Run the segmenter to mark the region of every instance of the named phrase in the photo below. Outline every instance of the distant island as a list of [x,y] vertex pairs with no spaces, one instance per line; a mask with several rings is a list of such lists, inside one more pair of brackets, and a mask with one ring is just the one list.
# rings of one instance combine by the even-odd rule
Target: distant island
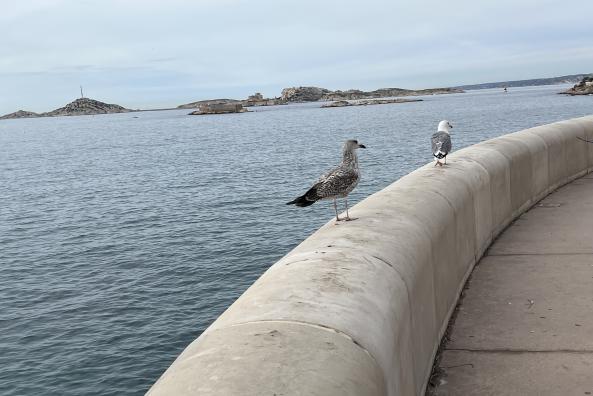
[[207,101],[203,102],[198,105],[198,110],[189,113],[189,115],[197,115],[220,114],[243,113],[249,111],[243,107],[243,105],[238,101],[229,101],[222,99],[224,100],[212,101]]
[[565,94],[573,96],[576,95],[593,95],[593,75],[585,77],[577,84],[568,90],[560,93],[561,94]]
[[430,95],[459,93],[463,93],[463,90],[458,88],[439,88],[415,90],[411,90],[399,88],[384,88],[372,91],[363,91],[354,89],[343,91],[339,90],[333,91],[324,88],[312,87],[294,87],[290,88],[286,88],[282,90],[281,99],[286,102],[295,103],[321,101],[352,100],[376,98],[411,96]]
[[364,99],[362,100],[356,100],[352,101],[342,100],[337,101],[328,103],[321,106],[323,108],[343,107],[358,106],[376,105],[383,104],[404,103],[424,101],[421,99]]
[[463,85],[455,87],[456,88],[466,90],[472,90],[496,88],[517,87],[549,85],[566,84],[573,84],[577,83],[590,74],[577,74],[573,75],[569,75],[549,78],[543,78],[523,80],[505,81],[484,83],[469,85]]
[[[203,111],[193,112],[189,114],[215,114],[234,112],[242,112],[240,111],[228,111],[235,106],[249,107],[258,106],[283,105],[293,103],[302,103],[324,101],[341,101],[408,96],[430,95],[460,93],[465,92],[461,89],[457,88],[439,88],[415,90],[411,90],[399,88],[384,88],[372,91],[363,91],[354,89],[343,91],[340,90],[332,91],[328,89],[316,87],[291,87],[282,89],[280,97],[270,98],[264,98],[261,93],[256,93],[244,100],[228,99],[220,99],[204,100],[183,104],[176,107],[179,109],[196,109],[203,108],[207,110]],[[220,109],[220,113],[218,113],[216,109]]]
[[88,98],[80,98],[62,107],[49,112],[39,113],[21,110],[0,117],[0,119],[33,118],[44,117],[69,116],[88,115],[122,113],[134,111],[115,104],[109,104]]
[[232,99],[218,99],[202,100],[181,105],[177,106],[177,109],[191,109],[198,108],[204,105],[208,106],[217,105],[241,105],[245,107],[260,106],[267,106],[274,105],[285,104],[281,98],[264,98],[262,94],[258,92],[250,96],[246,99],[242,100]]

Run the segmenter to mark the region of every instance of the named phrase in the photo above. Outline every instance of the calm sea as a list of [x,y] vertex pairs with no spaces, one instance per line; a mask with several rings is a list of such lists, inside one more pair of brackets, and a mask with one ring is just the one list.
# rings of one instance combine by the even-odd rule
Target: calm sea
[[464,94],[425,97],[423,102],[359,107],[320,109],[318,103],[253,109],[251,113],[216,116],[186,116],[187,110],[92,116],[0,121],[0,395],[142,395],[184,348],[273,263],[334,215],[329,203],[323,202],[304,209],[284,204],[302,193],[319,174],[339,161],[342,141],[355,137],[369,148],[360,152],[362,180],[350,199],[353,204],[430,160],[429,138],[441,118],[452,121],[454,149],[520,129],[593,113],[593,97],[568,97],[555,94],[566,87],[554,86],[517,89],[475,91]]

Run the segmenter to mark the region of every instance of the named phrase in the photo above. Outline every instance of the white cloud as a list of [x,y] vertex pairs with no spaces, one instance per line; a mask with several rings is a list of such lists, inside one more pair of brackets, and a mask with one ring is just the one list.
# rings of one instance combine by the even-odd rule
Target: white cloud
[[[0,85],[7,94],[0,99],[0,113],[15,110],[13,99],[33,93],[44,110],[61,105],[64,96],[80,83],[103,85],[99,91],[126,94],[115,101],[134,103],[171,101],[174,106],[187,97],[197,99],[212,96],[241,96],[258,87],[268,95],[277,95],[282,86],[304,84],[326,84],[330,88],[377,88],[383,86],[422,87],[515,78],[591,71],[590,45],[587,41],[593,34],[589,18],[593,11],[593,2],[586,0],[557,2],[551,0],[447,1],[427,0],[411,2],[384,0],[352,1],[282,0],[201,0],[197,1],[117,0],[90,1],[58,0],[33,0],[12,3],[0,17]],[[31,73],[44,76],[32,84]]]

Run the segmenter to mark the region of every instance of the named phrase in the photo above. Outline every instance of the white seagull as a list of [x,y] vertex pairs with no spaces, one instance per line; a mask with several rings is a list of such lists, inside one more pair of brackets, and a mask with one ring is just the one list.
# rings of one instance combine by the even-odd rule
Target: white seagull
[[446,157],[451,150],[452,146],[451,142],[450,131],[453,127],[449,121],[443,119],[438,125],[437,132],[433,134],[431,139],[433,156],[437,159],[435,165],[443,166],[443,163],[439,162],[443,158],[446,165]]
[[[308,191],[303,195],[286,204],[289,205],[293,204],[299,207],[304,207],[309,206],[319,200],[332,199],[337,221],[344,220],[348,221],[353,219],[349,218],[347,195],[355,188],[359,181],[360,175],[356,150],[359,148],[367,148],[356,140],[348,140],[344,143],[343,150],[343,158],[341,164],[322,175]],[[346,210],[346,218],[340,219],[338,214],[336,198],[345,198]]]

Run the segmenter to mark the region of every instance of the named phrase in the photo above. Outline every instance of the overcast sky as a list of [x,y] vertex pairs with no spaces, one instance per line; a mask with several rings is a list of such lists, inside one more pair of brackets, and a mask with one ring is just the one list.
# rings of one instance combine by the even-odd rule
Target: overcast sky
[[79,96],[79,84],[84,86],[86,96],[132,108],[152,108],[177,105],[195,100],[225,97],[242,98],[258,90],[266,96],[278,96],[282,87],[303,85],[339,89],[375,89],[385,87],[422,88],[593,72],[593,1],[589,0],[367,0],[363,1],[301,0],[0,0],[0,114],[18,110],[47,111],[61,106]]

